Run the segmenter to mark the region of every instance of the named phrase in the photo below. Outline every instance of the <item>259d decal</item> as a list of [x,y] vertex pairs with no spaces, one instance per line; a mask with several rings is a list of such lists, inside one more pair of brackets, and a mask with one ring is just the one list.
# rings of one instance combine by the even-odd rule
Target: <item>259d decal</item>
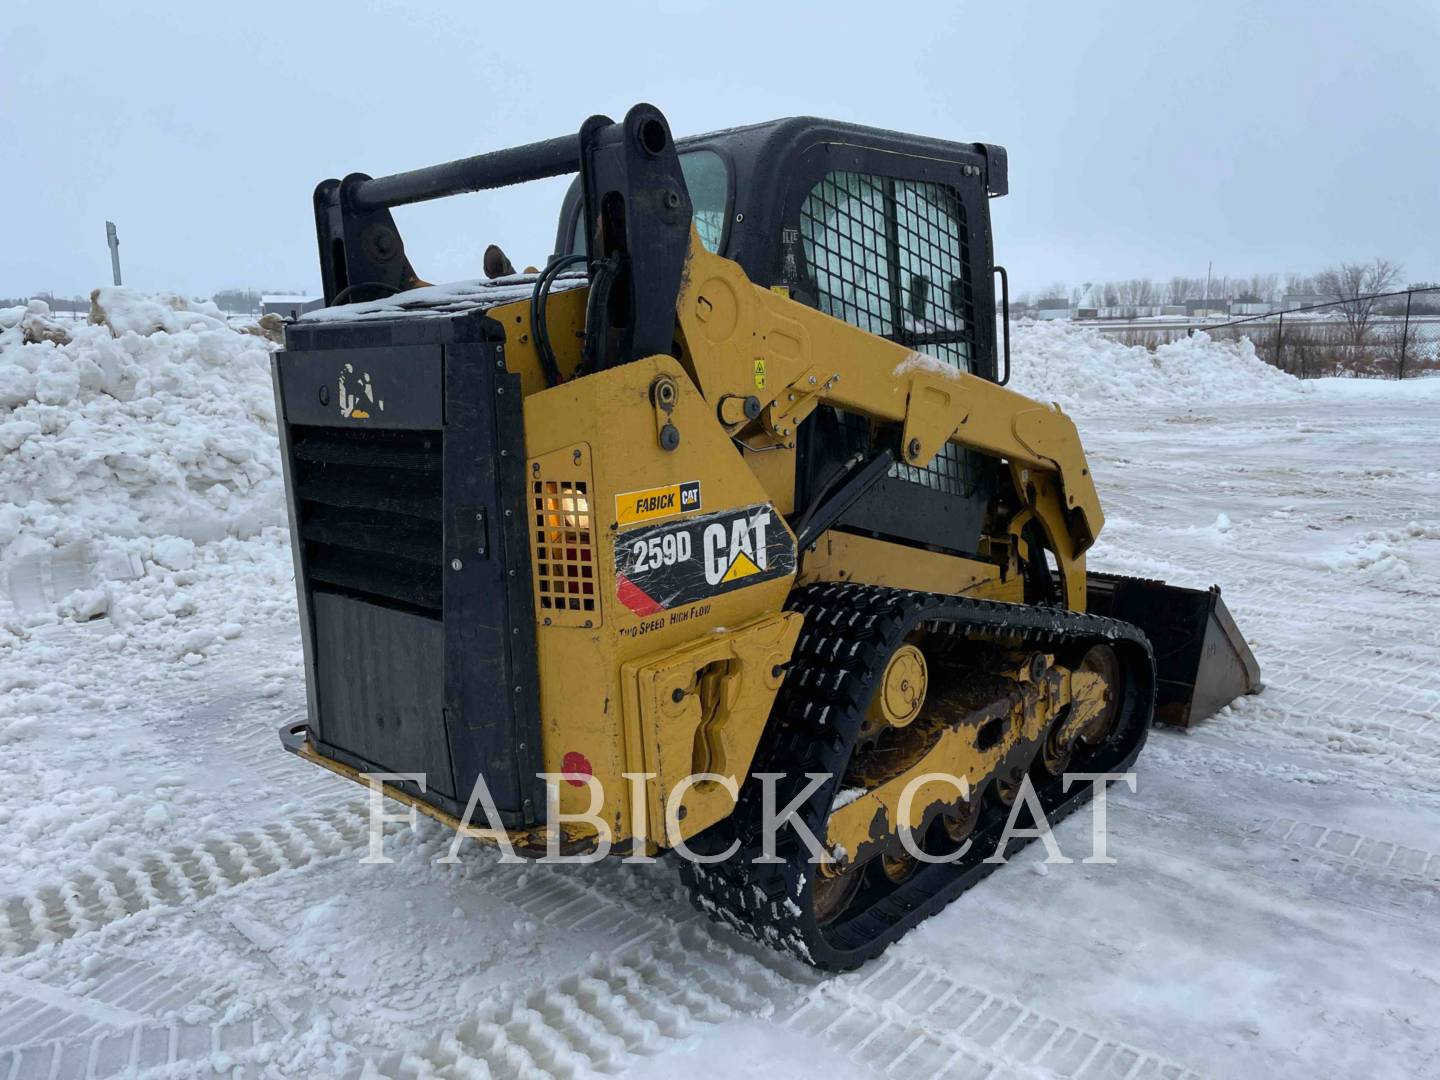
[[617,537],[615,550],[617,598],[637,615],[649,615],[795,572],[796,554],[793,538],[770,504],[764,503],[703,515],[679,522],[624,533]]

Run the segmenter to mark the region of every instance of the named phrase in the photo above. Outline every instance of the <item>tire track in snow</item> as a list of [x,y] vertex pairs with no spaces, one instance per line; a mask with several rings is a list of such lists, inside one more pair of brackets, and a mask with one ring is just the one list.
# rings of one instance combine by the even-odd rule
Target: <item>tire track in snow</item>
[[[1147,819],[1194,834],[1197,844],[1222,838],[1261,858],[1253,874],[1277,885],[1294,884],[1295,873],[1275,874],[1266,868],[1297,868],[1314,882],[1310,897],[1361,908],[1386,917],[1414,918],[1440,906],[1440,851],[1423,849],[1367,833],[1344,824],[1336,825],[1276,814],[1286,804],[1282,794],[1257,803],[1242,800],[1196,801],[1203,788],[1172,788],[1162,785],[1139,795],[1112,789],[1113,826],[1123,827]],[[1221,741],[1215,752],[1225,756],[1223,765],[1216,764],[1209,749],[1191,747],[1179,736],[1151,742],[1152,765],[1173,783],[1198,760],[1203,769],[1223,768],[1228,776],[1235,776],[1232,753]]]
[[870,969],[835,979],[817,989],[788,1022],[789,1028],[829,1042],[853,1061],[887,1075],[973,1078],[1034,1076],[1036,1071],[1077,1080],[1190,1080],[1200,1074],[1140,1048],[1041,1014],[1015,999],[993,994],[906,959],[881,957]]
[[18,998],[0,1011],[0,1040],[11,1048],[0,1052],[0,1080],[36,1077],[95,1078],[140,1074],[181,1065],[230,1064],[255,1056],[254,1052],[282,1039],[286,1033],[281,1023],[269,1016],[240,1021],[193,1022],[171,1015],[198,1001],[208,1001],[213,1012],[222,1012],[233,996],[191,975],[178,976],[149,962],[107,953],[87,977],[88,988],[83,999],[43,981],[0,974],[0,990],[12,990]]
[[1259,822],[1250,831],[1251,835],[1303,852],[1306,872],[1316,887],[1316,894],[1335,900],[1348,897],[1353,905],[1375,912],[1377,902],[1386,900],[1376,894],[1377,878],[1400,894],[1389,899],[1389,907],[1403,910],[1406,917],[1429,912],[1440,903],[1440,854],[1364,835],[1355,831],[1285,818]]
[[364,841],[367,818],[357,809],[340,808],[324,814],[279,821],[257,827],[167,846],[132,858],[110,858],[27,894],[0,898],[0,959],[21,956],[103,927],[141,912],[192,904],[250,881],[305,866],[356,848]]
[[[1297,887],[1296,874],[1274,874],[1273,868],[1295,868],[1311,884],[1303,890],[1308,899],[1365,910],[1377,916],[1411,920],[1426,913],[1440,902],[1440,855],[1371,837],[1352,830],[1303,822],[1287,818],[1266,818],[1243,824],[1217,818],[1201,821],[1120,792],[1114,799],[1110,827],[1113,833],[1147,820],[1173,829],[1200,830],[1208,837],[1221,837],[1265,857],[1245,872],[1244,876],[1268,889]],[[1148,842],[1143,837],[1135,839],[1133,850],[1144,853]]]
[[[705,1025],[740,1016],[771,1016],[779,1003],[795,1004],[819,978],[794,962],[721,942],[693,910],[677,908],[678,922],[655,917],[652,881],[631,880],[621,867],[557,868],[484,862],[461,866],[467,878],[552,932],[585,932],[614,942],[605,955],[555,984],[507,993],[486,1003],[451,1031],[431,1041],[422,1053],[397,1053],[378,1062],[379,1076],[473,1075],[482,1062],[496,1076],[538,1077],[619,1070],[633,1054],[651,1053]],[[0,1080],[15,1075],[113,1076],[126,1070],[244,1065],[285,1034],[272,1019],[232,1024],[143,1023],[128,1029],[103,1028],[74,1037],[33,1044],[0,1056]],[[351,1032],[362,1042],[373,1032],[373,1046],[390,1042],[379,1027]],[[324,987],[329,997],[356,997],[340,988]]]
[[742,1017],[767,1017],[830,1043],[860,1065],[901,1075],[1003,1076],[1041,1070],[1087,1080],[1192,1077],[1185,1068],[1128,1044],[1051,1019],[1008,999],[987,993],[908,961],[883,959],[859,975],[828,979],[781,958],[731,947],[728,933],[689,916],[675,927],[656,927],[652,914],[539,869],[514,871],[494,892],[548,925],[563,926],[580,910],[597,923],[618,919],[614,932],[634,935],[621,949],[553,986],[518,992],[489,1003],[419,1052],[393,1054],[351,1075],[402,1077],[493,1075],[528,1080],[621,1072],[631,1056],[652,1054],[708,1025]]
[[463,873],[485,885],[489,894],[512,905],[550,931],[604,935],[613,944],[604,955],[554,984],[517,990],[485,1003],[451,1030],[430,1041],[422,1050],[388,1055],[351,1075],[402,1077],[495,1075],[530,1080],[620,1071],[633,1055],[651,1054],[702,1027],[738,1017],[768,1017],[799,1002],[822,976],[795,962],[719,931],[688,906],[656,911],[655,880],[634,876],[622,865],[555,868],[541,864],[464,864]]
[[[682,1036],[696,1026],[740,1015],[769,1016],[776,1000],[799,998],[815,978],[777,957],[797,974],[784,975],[743,948],[732,949],[713,938],[693,910],[677,907],[678,921],[655,917],[653,881],[633,880],[623,867],[556,868],[486,861],[463,865],[464,875],[552,931],[586,931],[615,943],[608,956],[557,985],[499,999],[430,1048],[428,1069],[452,1064],[463,1073],[468,1059],[492,1061],[503,1076],[511,1067],[532,1069],[583,1058],[605,1066]],[[302,868],[363,844],[366,820],[358,811],[289,821],[166,848],[17,897],[0,899],[0,957],[22,957],[144,911],[187,906],[283,870]],[[243,1063],[244,1053],[284,1034],[269,1018],[222,1025],[146,1020],[125,1027],[118,1012],[87,1023],[29,1000],[0,1017],[27,1030],[23,1044],[0,1056],[0,1078],[35,1075],[101,1077],[183,1064],[198,1066],[224,1053]],[[47,1027],[31,1031],[28,1024],[45,1014]]]
[[[615,1072],[630,1054],[650,1053],[702,1026],[739,1016],[767,1016],[788,1008],[792,1027],[826,1038],[859,1063],[874,1067],[986,1076],[1021,1064],[1079,1077],[1179,1075],[1137,1049],[1055,1021],[906,961],[884,960],[875,972],[831,982],[801,1004],[809,985],[721,942],[689,914],[676,923],[658,922],[645,904],[655,898],[622,872],[590,867],[581,872],[487,863],[466,871],[492,892],[549,928],[582,928],[607,935],[618,943],[611,956],[549,989],[532,990],[492,1002],[420,1055],[401,1056],[379,1063],[388,1076],[422,1076],[429,1069],[460,1074],[482,1062],[502,1076],[568,1075],[579,1069]],[[363,838],[363,818],[357,812],[333,821],[301,821],[165,849],[101,876],[3,903],[9,933],[0,939],[7,955],[20,955],[141,911],[201,900],[243,882],[336,854]],[[274,1036],[262,1021],[227,1025],[147,1024],[123,1031],[29,1047],[0,1062],[25,1068],[14,1075],[51,1075],[50,1068],[84,1061],[83,1076],[106,1076],[125,1068],[147,1068],[244,1049]],[[1440,875],[1440,856],[1290,819],[1279,819],[1248,830],[1253,835],[1412,878]],[[909,999],[929,1006],[920,1012],[902,1006]]]
[[[146,1024],[127,1030],[103,1033],[93,1038],[38,1043],[0,1054],[0,1080],[29,1080],[40,1077],[91,1080],[121,1076],[131,1077],[157,1070],[181,1068],[182,1074],[233,1072],[247,1076],[255,1073],[244,1065],[247,1058],[266,1055],[267,1044],[277,1043],[284,1033],[273,1021],[254,1020],[212,1025],[191,1024],[180,1021]],[[205,1064],[205,1069],[186,1068]]]
[[0,973],[0,1046],[16,1047],[38,1042],[59,1040],[100,1030],[128,1028],[164,1016],[199,1001],[217,999],[219,991],[191,975],[178,975],[148,962],[115,956],[95,954],[95,963],[86,965],[83,996],[70,987],[57,984],[53,971],[37,978]]
[[[503,899],[550,928],[569,927],[604,932],[619,942],[615,952],[553,986],[518,992],[488,1003],[421,1053],[399,1053],[372,1064],[372,1074],[399,1077],[493,1075],[534,1078],[620,1072],[632,1055],[651,1054],[703,1027],[738,1017],[777,1017],[793,1029],[829,1042],[858,1064],[895,1075],[1009,1076],[1036,1069],[1081,1080],[1193,1076],[1184,1067],[1117,1040],[1062,1022],[907,960],[882,958],[873,969],[815,986],[819,976],[800,981],[728,945],[690,917],[667,927],[634,902],[650,896],[618,885],[621,873],[599,884],[543,867],[493,864],[468,871]],[[256,1020],[230,1024],[147,1023],[126,1030],[29,1046],[0,1057],[0,1077],[47,1075],[97,1077],[203,1061],[242,1064],[248,1052],[283,1034],[273,1021]],[[1440,868],[1433,853],[1381,847],[1355,834],[1282,819],[1256,829],[1269,838],[1341,857],[1403,869]]]
[[756,958],[728,947],[694,924],[668,932],[656,931],[665,940],[642,943],[596,962],[550,986],[531,989],[485,1003],[455,1029],[438,1037],[421,1053],[396,1053],[352,1073],[352,1078],[382,1076],[394,1078],[497,1076],[526,1080],[619,1073],[634,1056],[653,1054],[707,1026],[740,1017],[768,1017],[805,995],[808,983],[789,980]]
[[1371,868],[1385,869],[1404,879],[1440,883],[1440,854],[1370,837],[1354,831],[1286,818],[1278,818],[1255,826],[1255,831],[1268,838]]

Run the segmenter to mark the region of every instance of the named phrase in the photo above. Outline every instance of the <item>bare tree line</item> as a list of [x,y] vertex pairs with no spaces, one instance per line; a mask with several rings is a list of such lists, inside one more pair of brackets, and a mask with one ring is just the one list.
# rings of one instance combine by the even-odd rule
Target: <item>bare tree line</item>
[[1350,301],[1336,308],[1344,320],[1354,345],[1363,346],[1366,342],[1370,326],[1380,301],[1376,294],[1388,292],[1395,288],[1400,276],[1400,266],[1378,257],[1369,263],[1343,263],[1323,271],[1317,276],[1316,283],[1320,294],[1333,301]]
[[[1239,295],[1273,307],[1269,312],[1206,326],[1210,334],[1225,340],[1251,339],[1261,358],[1302,378],[1338,374],[1399,378],[1440,369],[1440,337],[1434,334],[1433,316],[1440,314],[1440,284],[1418,282],[1402,287],[1399,266],[1378,257],[1366,263],[1342,263],[1305,278],[1291,274],[1283,287],[1289,292],[1302,294],[1308,302],[1304,313],[1283,309],[1273,298],[1280,285],[1276,275],[1259,275],[1240,280]],[[1142,280],[1114,283],[1113,292],[1089,287],[1090,304],[1099,299],[1099,306],[1134,307],[1168,303],[1171,297],[1218,300],[1218,296],[1205,297],[1203,280],[1197,296],[1191,297],[1196,280],[1178,278],[1162,287]],[[1129,324],[1101,332],[1122,343],[1153,348],[1190,333],[1191,325],[1158,321],[1150,325]],[[1262,287],[1271,283],[1270,294]]]
[[[1044,300],[1067,300],[1071,306],[1128,307],[1180,306],[1195,300],[1226,300],[1278,305],[1286,295],[1314,296],[1326,301],[1350,300],[1396,288],[1401,274],[1400,266],[1379,257],[1364,263],[1342,263],[1315,273],[1258,273],[1247,275],[1218,274],[1193,276],[1177,275],[1164,280],[1147,277],[1074,285],[1058,281],[1038,293],[1021,293],[1015,301],[1022,308]],[[1373,311],[1373,304],[1365,309],[1366,322]]]

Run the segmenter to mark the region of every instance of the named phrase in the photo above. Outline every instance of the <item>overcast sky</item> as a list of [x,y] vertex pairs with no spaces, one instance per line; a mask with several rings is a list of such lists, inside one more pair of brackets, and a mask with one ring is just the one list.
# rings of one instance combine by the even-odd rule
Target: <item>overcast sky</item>
[[[1011,195],[993,203],[998,260],[1009,265],[1018,291],[1126,277],[1183,274],[1309,271],[1335,261],[1385,256],[1403,264],[1406,280],[1440,278],[1440,5],[1429,3],[964,4],[723,2],[656,5],[452,2],[125,3],[121,0],[7,0],[0,24],[0,208],[0,295],[81,294],[110,280],[103,221],[117,221],[126,284],[203,295],[230,285],[319,291],[310,196],[317,180],[358,170],[376,175],[574,131],[591,112],[618,116],[639,99],[661,107],[677,136],[804,112],[958,140],[998,141],[1010,150]],[[479,275],[484,244],[499,241],[519,266],[549,255],[563,180],[399,210],[396,215],[417,273],[433,282]]]

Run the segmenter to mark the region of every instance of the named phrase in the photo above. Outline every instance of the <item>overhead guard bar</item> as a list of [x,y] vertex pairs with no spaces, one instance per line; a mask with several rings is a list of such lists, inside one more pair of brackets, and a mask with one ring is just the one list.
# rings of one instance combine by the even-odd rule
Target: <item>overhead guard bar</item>
[[350,196],[354,209],[362,211],[385,209],[476,191],[492,189],[577,172],[580,166],[579,138],[575,135],[568,135],[363,181],[357,184]]

